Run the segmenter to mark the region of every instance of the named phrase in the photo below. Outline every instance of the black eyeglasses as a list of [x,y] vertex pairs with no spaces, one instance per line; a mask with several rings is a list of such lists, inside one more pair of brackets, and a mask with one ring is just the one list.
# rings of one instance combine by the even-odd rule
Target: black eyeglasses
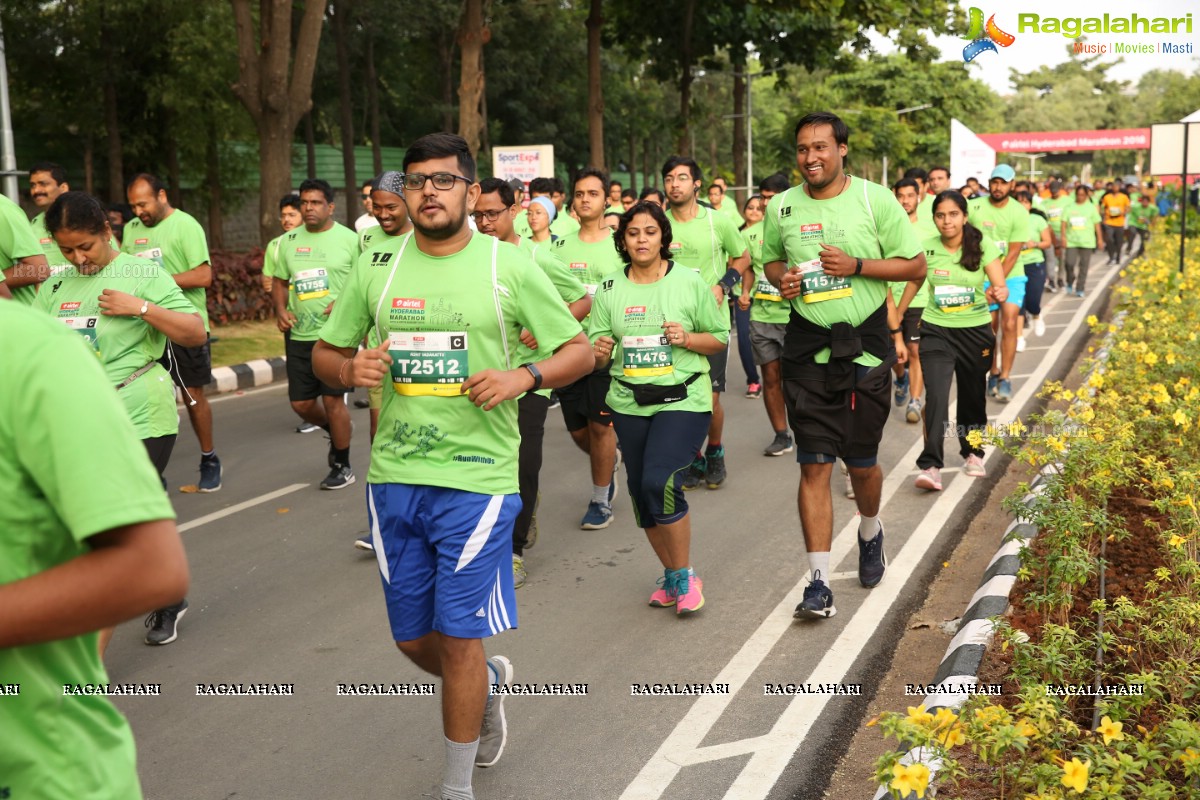
[[[495,222],[508,209],[500,209],[502,210],[482,211],[478,211],[472,212],[472,216],[477,223],[485,218],[490,222]],[[437,187],[436,181],[434,186]]]
[[365,193],[361,195],[362,199],[370,199],[371,195],[370,193]]
[[412,191],[419,191],[423,189],[427,181],[432,181],[434,188],[443,191],[449,190],[453,187],[456,180],[461,180],[469,185],[474,182],[466,177],[445,172],[441,172],[428,175],[420,173],[405,173],[402,180],[404,189]]

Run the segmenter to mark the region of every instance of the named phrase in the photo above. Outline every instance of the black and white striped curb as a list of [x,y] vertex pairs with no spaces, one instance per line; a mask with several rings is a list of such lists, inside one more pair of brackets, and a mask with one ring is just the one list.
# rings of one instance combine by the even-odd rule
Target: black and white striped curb
[[[956,634],[948,646],[932,683],[937,692],[926,695],[922,702],[927,712],[934,713],[943,708],[957,711],[976,690],[979,683],[978,674],[984,654],[995,630],[995,618],[1004,614],[1008,607],[1010,593],[1021,565],[1019,553],[1039,532],[1031,520],[1019,515],[1006,529],[1000,547],[985,569],[979,587],[969,602]],[[1081,408],[1096,392],[1087,382],[1093,374],[1103,373],[1109,354],[1113,337],[1122,327],[1126,314],[1123,310],[1113,318],[1114,330],[1105,337],[1073,405]],[[1061,470],[1061,464],[1053,463],[1044,467],[1034,479],[1020,505],[1030,510],[1040,494],[1045,491]],[[941,765],[941,759],[934,750],[918,747],[905,752],[899,763],[906,765],[921,763],[929,769],[931,785]],[[882,800],[891,796],[887,786],[879,786],[872,800]],[[909,792],[901,800],[916,800],[915,793]]]
[[268,359],[255,359],[245,363],[212,369],[212,382],[205,388],[206,394],[218,394],[259,387],[286,379],[286,357],[273,357]]

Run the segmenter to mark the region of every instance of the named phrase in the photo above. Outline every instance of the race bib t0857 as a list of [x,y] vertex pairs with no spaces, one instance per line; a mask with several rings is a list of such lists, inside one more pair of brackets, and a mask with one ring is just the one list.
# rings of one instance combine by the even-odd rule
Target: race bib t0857
[[852,297],[853,290],[847,277],[831,276],[826,274],[819,258],[804,264],[799,265],[801,272],[801,296],[804,303],[815,303],[840,298]]
[[468,375],[468,336],[466,332],[390,332],[389,337],[389,353],[392,357],[391,373],[394,391],[403,396],[429,396],[452,397],[461,396],[462,383]]
[[672,348],[664,334],[655,335],[626,335],[622,337],[623,358],[622,362],[624,375],[628,377],[645,377],[667,375],[674,372]]

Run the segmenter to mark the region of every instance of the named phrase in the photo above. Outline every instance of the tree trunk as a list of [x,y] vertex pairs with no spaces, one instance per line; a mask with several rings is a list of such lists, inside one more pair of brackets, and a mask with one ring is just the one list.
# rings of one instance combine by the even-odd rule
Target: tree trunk
[[181,175],[181,170],[179,162],[178,144],[174,136],[170,132],[170,126],[168,123],[165,147],[166,151],[167,183],[168,200],[174,208],[182,208]]
[[85,191],[89,194],[95,195],[94,186],[94,143],[90,134],[84,137],[84,179]]
[[696,0],[687,0],[684,13],[682,46],[681,50],[680,105],[681,114],[677,153],[691,155],[690,109],[691,97],[693,53],[692,42]]
[[218,139],[219,135],[214,124],[210,121],[209,130],[206,142],[206,168],[205,183],[209,194],[208,211],[208,237],[210,246],[215,249],[224,248],[222,190],[220,176],[220,157]]
[[[490,163],[491,155],[491,146],[490,137],[488,129],[488,108],[486,86],[484,91],[480,93],[480,141],[481,149],[479,158],[486,163]],[[485,69],[483,52],[481,50],[480,57],[480,66],[481,72]]]
[[232,89],[255,123],[259,139],[260,196],[259,203],[260,245],[274,237],[278,229],[276,215],[278,199],[290,190],[291,178],[292,142],[297,124],[312,107],[312,78],[316,62],[325,7],[323,3],[308,3],[304,7],[293,54],[292,41],[292,3],[288,0],[260,0],[259,23],[255,23],[249,0],[232,0],[238,49],[239,75]]
[[109,78],[104,81],[103,94],[107,147],[108,177],[108,200],[113,203],[126,203],[123,169],[123,153],[119,123],[118,107],[115,83]]
[[648,186],[657,187],[657,175],[650,170],[650,143],[648,138],[643,140],[642,159],[642,170]]
[[457,42],[461,56],[460,83],[458,91],[459,103],[459,135],[466,141],[472,156],[477,156],[480,146],[481,117],[480,112],[480,99],[484,89],[484,77],[482,59],[484,42],[491,34],[484,26],[483,13],[483,0],[463,0],[462,12],[457,37]]
[[382,173],[382,158],[380,124],[380,108],[378,95],[377,78],[372,30],[369,19],[365,25],[367,41],[366,52],[366,76],[368,92],[368,108],[372,156],[373,174],[377,176]]
[[605,170],[604,131],[604,105],[602,87],[601,56],[601,31],[603,23],[602,8],[602,0],[590,0],[590,12],[586,20],[587,35],[588,105],[589,155],[590,167]]
[[338,73],[339,101],[339,122],[343,155],[344,182],[346,202],[345,215],[346,224],[353,229],[355,219],[360,213],[359,204],[353,199],[358,197],[355,158],[349,48],[347,40],[347,24],[350,13],[351,0],[337,0],[333,5],[333,25]]
[[635,133],[631,125],[629,132],[628,138],[629,152],[629,158],[630,190],[636,193],[638,191],[637,158],[637,141]]
[[746,68],[745,59],[741,58],[733,62],[734,73],[733,96],[733,129],[732,158],[734,174],[734,181],[737,186],[736,197],[739,209],[743,207],[746,201],[754,192],[753,188],[742,189],[741,187],[750,187],[754,178],[746,174],[746,99],[747,81],[745,77]]
[[313,179],[317,178],[316,157],[315,128],[312,116],[312,109],[304,116],[305,126],[306,164],[306,178]]

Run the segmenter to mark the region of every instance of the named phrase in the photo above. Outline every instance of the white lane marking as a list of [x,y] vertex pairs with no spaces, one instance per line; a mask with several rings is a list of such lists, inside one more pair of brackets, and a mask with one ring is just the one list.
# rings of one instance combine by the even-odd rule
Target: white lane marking
[[[700,745],[737,694],[782,637],[794,628],[793,608],[802,598],[806,574],[769,614],[712,682],[731,684],[729,695],[704,695],[696,701],[622,794],[620,800],[659,800],[684,766],[746,752],[735,743],[720,747],[701,749]],[[936,500],[897,557],[888,560],[893,578],[872,590],[811,674],[813,683],[840,683],[905,584],[902,577],[914,570],[973,482],[955,480]],[[726,800],[760,800],[770,792],[831,695],[794,697],[769,734],[755,738],[756,749],[725,796]],[[898,489],[909,481],[909,466],[924,446],[919,438],[885,477],[881,495],[881,508],[885,508]],[[1020,388],[1002,416],[1012,419],[1040,387],[1042,379],[1058,361],[1056,354],[1040,363],[1034,374],[1040,377]],[[831,564],[839,564],[849,553],[857,538],[857,517],[852,517],[834,539],[831,549]],[[1072,325],[1079,325],[1099,296],[1097,292],[1076,310]],[[1109,268],[1100,283],[1106,286],[1116,268]],[[1059,353],[1066,347],[1068,336],[1056,343]]]
[[179,525],[177,530],[181,533],[197,528],[232,515],[244,510],[307,487],[311,484],[299,483],[290,485],[266,494],[262,495]]

